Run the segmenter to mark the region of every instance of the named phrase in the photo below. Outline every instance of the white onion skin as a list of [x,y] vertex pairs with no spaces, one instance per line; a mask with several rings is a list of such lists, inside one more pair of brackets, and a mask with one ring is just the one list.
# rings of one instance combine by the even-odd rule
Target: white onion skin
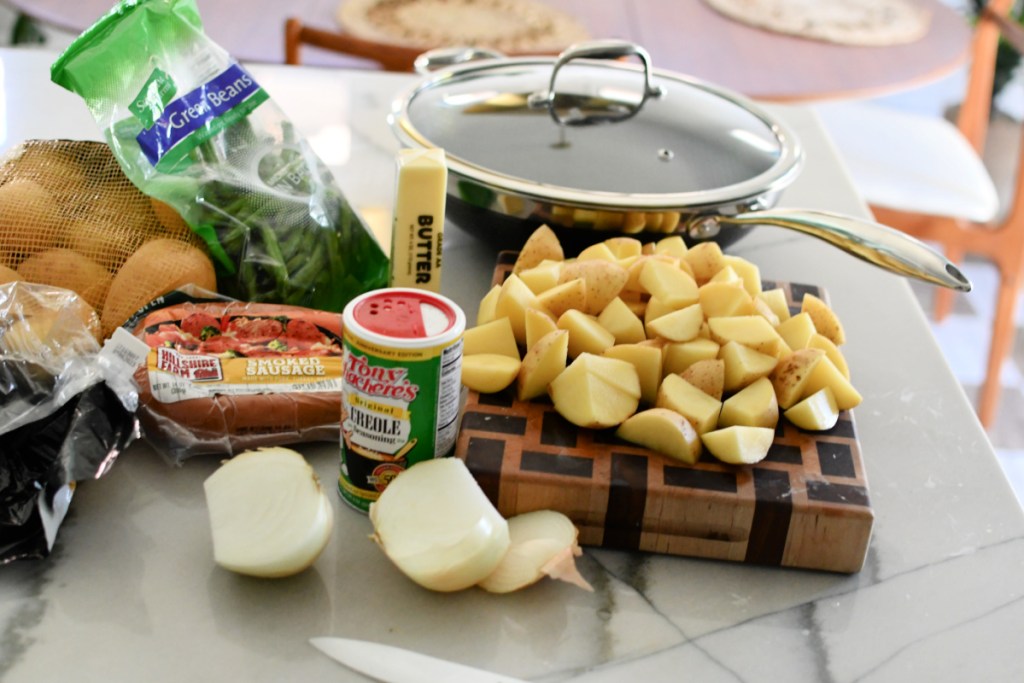
[[229,571],[261,578],[279,578],[297,574],[312,565],[330,540],[334,519],[333,508],[314,471],[299,453],[286,448],[264,448],[239,454],[225,463],[203,483],[210,516],[215,562]]
[[393,563],[413,581],[427,589],[444,592],[453,592],[471,587],[490,574],[501,561],[510,544],[508,525],[480,488],[463,462],[456,458],[441,458],[417,463],[394,479],[370,507],[369,517],[374,529],[373,538]]

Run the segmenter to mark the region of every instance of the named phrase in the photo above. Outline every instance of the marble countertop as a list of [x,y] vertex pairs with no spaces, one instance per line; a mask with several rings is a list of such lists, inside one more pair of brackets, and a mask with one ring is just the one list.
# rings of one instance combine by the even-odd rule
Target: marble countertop
[[[311,569],[289,580],[261,581],[230,574],[214,565],[201,483],[217,466],[215,459],[194,459],[175,469],[140,443],[128,450],[105,478],[80,484],[50,559],[0,567],[0,681],[341,681],[368,681],[314,651],[307,638],[328,635],[374,640],[537,681],[899,681],[1022,680],[1024,664],[1018,650],[1024,615],[1024,517],[976,417],[948,367],[906,282],[808,237],[761,227],[731,249],[760,265],[764,277],[823,285],[848,329],[846,356],[865,403],[855,411],[875,516],[874,532],[864,569],[848,575],[587,548],[578,565],[595,593],[550,581],[504,597],[473,590],[452,594],[433,594],[405,580],[368,538],[370,522],[335,496],[336,528],[327,549]],[[413,82],[410,76],[262,66],[252,71],[335,170],[345,193],[370,215],[390,207],[395,145],[384,118],[393,96]],[[100,138],[81,101],[50,84],[46,73],[54,54],[0,49],[4,148],[28,137]],[[807,148],[807,166],[780,204],[867,215],[817,121],[809,109],[772,107],[795,129]],[[495,254],[486,243],[451,225],[446,233],[444,292],[470,311],[487,287]],[[337,480],[337,446],[300,446],[325,483]]]

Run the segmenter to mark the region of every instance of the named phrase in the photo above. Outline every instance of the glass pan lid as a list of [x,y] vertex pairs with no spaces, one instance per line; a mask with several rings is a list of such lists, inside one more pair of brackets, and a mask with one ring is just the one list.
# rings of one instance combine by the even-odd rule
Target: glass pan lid
[[578,60],[561,66],[550,107],[532,105],[530,96],[547,91],[553,60],[531,58],[490,60],[436,73],[395,106],[392,121],[400,138],[408,145],[443,147],[453,171],[498,188],[557,199],[569,194],[591,197],[594,202],[686,206],[714,204],[755,196],[788,184],[800,165],[800,150],[794,136],[752,103],[709,85],[654,70],[651,81],[664,92],[659,96],[644,97],[644,69],[621,62]]

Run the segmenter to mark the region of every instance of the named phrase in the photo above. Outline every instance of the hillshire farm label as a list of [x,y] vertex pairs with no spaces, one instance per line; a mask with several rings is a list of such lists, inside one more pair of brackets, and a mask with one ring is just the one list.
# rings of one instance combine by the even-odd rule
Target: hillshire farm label
[[149,353],[148,366],[153,395],[157,400],[167,403],[197,398],[210,398],[218,394],[239,395],[296,391],[311,392],[339,392],[341,388],[341,357],[333,356],[243,358],[224,358],[219,356],[180,352],[172,348],[156,348]]

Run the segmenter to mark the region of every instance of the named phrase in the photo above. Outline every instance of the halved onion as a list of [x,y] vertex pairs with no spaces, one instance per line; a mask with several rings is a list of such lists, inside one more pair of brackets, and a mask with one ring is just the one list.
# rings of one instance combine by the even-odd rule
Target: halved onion
[[326,546],[333,527],[333,509],[313,469],[298,452],[284,448],[264,448],[244,452],[227,461],[203,482],[210,519],[215,562],[219,565],[234,572],[259,577],[282,577],[295,574],[310,566]]
[[508,525],[483,492],[461,459],[450,457],[419,462],[398,475],[369,508],[369,517],[375,532],[373,537],[390,560],[408,577],[425,588],[447,592],[460,590],[474,585],[490,574],[502,559],[510,544]]
[[583,553],[577,542],[578,531],[570,519],[560,512],[549,510],[540,510],[518,515],[508,520],[511,546],[495,570],[478,584],[483,589],[493,593],[508,593],[528,586],[547,576],[568,582],[590,591],[594,590],[576,569],[575,558]]

